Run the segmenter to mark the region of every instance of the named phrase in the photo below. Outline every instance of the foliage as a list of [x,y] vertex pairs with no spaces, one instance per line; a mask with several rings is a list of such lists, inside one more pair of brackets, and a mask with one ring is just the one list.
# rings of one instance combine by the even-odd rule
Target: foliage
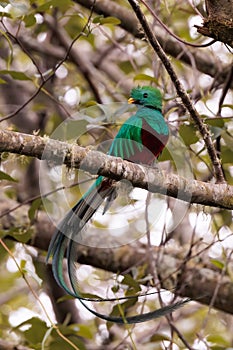
[[[136,24],[132,8],[127,0],[109,1],[109,7],[105,1],[96,1],[96,9],[82,1],[50,0],[0,2],[1,19],[0,98],[1,104],[0,127],[31,134],[36,133],[90,147],[97,147],[105,153],[120,124],[132,113],[122,102],[127,101],[130,89],[136,85],[154,85],[162,89],[164,100],[164,114],[171,131],[169,145],[157,161],[159,167],[186,177],[203,181],[214,181],[213,166],[199,131],[184,107],[163,64],[151,48],[143,33]],[[229,325],[232,317],[194,302],[177,313],[173,318],[151,321],[143,325],[118,327],[93,318],[72,300],[59,294],[58,288],[49,277],[49,267],[44,267],[45,257],[38,249],[30,248],[35,238],[34,225],[43,211],[57,223],[70,205],[74,204],[90,185],[90,176],[80,171],[69,171],[62,167],[44,166],[32,159],[1,153],[1,212],[5,211],[4,201],[14,208],[18,202],[21,211],[14,210],[1,216],[0,234],[9,250],[3,244],[0,248],[0,306],[0,338],[16,346],[20,344],[29,349],[144,349],[224,349],[231,346],[233,339]],[[166,244],[183,251],[183,256],[194,265],[198,256],[201,269],[206,264],[219,271],[220,280],[225,276],[232,280],[231,250],[233,246],[232,235],[232,212],[216,208],[178,205],[175,201],[159,196],[153,196],[149,200],[145,191],[134,190],[131,195],[126,187],[107,214],[98,213],[87,232],[87,242],[92,246],[113,248],[132,242],[139,251],[141,244],[148,244],[148,256],[128,271],[109,272],[84,265],[78,269],[85,295],[118,298],[147,292],[154,282],[156,294],[117,302],[93,303],[93,307],[113,315],[128,315],[152,310],[171,300],[173,293],[162,290],[160,276],[156,276],[156,263],[151,258],[149,245],[162,247]],[[204,123],[209,127],[213,143],[216,147],[227,182],[233,186],[232,149],[233,142],[231,53],[222,43],[216,42],[207,48],[190,47],[172,36],[171,31],[188,43],[205,44],[208,40],[198,34],[193,26],[201,21],[200,13],[205,14],[204,1],[195,6],[190,2],[182,1],[152,1],[148,2],[170,32],[161,27],[146,7],[142,7],[144,13]],[[197,293],[205,294],[205,285]],[[212,294],[218,293],[218,282]],[[105,9],[102,14],[98,3]],[[76,305],[80,313],[77,317]]]

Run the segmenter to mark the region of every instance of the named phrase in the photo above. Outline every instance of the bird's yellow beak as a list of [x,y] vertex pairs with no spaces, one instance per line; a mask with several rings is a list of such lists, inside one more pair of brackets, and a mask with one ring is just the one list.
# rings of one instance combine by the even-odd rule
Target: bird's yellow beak
[[134,98],[130,97],[128,100],[128,103],[131,104],[135,103],[136,100]]

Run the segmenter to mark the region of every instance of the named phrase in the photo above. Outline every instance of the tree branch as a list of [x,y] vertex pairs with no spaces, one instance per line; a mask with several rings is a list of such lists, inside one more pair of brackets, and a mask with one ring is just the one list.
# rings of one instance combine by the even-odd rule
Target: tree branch
[[133,186],[145,189],[151,192],[164,194],[190,203],[194,203],[228,209],[233,209],[233,186],[222,184],[205,183],[197,180],[189,179],[172,174],[168,174],[158,169],[128,162],[116,157],[110,156],[97,151],[91,151],[90,149],[81,147],[77,145],[43,137],[3,130],[0,130],[0,152],[8,152],[43,159],[58,165],[66,164],[69,167],[82,169],[91,173],[105,176],[118,181],[123,179],[129,181]]

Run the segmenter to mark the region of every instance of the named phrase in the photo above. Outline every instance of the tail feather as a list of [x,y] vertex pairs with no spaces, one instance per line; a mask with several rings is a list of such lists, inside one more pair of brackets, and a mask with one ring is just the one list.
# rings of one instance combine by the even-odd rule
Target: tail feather
[[[59,286],[63,288],[69,294],[77,298],[81,297],[77,287],[78,283],[76,276],[76,271],[74,259],[74,242],[81,242],[81,233],[83,228],[88,221],[94,214],[106,197],[110,195],[112,191],[112,181],[101,177],[100,176],[89,190],[71,210],[67,213],[65,217],[59,225],[57,231],[52,238],[48,250],[46,261],[53,255],[52,264],[53,274]],[[66,252],[68,271],[71,287],[68,286],[63,275],[63,260],[65,256],[66,249],[67,247],[67,254]],[[83,298],[89,300],[93,300],[90,298]]]
[[110,316],[99,313],[92,309],[87,306],[83,300],[79,299],[79,300],[84,307],[89,311],[96,316],[109,322],[112,322],[120,324],[131,324],[140,323],[148,321],[165,316],[170,314],[174,311],[182,307],[191,300],[188,298],[186,299],[166,306],[148,313],[127,317],[118,317]]
[[75,265],[76,257],[76,248],[73,241],[68,242],[69,248],[69,257],[67,260],[69,277],[73,290],[73,292],[80,302],[86,309],[97,317],[109,322],[113,322],[119,324],[132,324],[145,322],[154,319],[171,314],[174,311],[180,308],[185,304],[191,299],[186,299],[147,313],[128,317],[122,317],[112,316],[100,313],[90,308],[84,301],[94,301],[92,302],[101,301],[119,301],[119,299],[123,299],[125,298],[113,299],[108,299],[98,300],[91,298],[86,298],[81,296],[78,285],[78,280],[76,276],[76,263]]
[[[82,240],[80,236],[83,228],[87,222],[93,215],[102,203],[106,197],[110,199],[114,192],[111,180],[104,179],[100,176],[96,182],[77,204],[66,215],[52,239],[48,251],[47,262],[50,256],[53,256],[52,265],[53,273],[58,284],[61,287],[70,295],[78,299],[83,306],[90,312],[96,316],[110,322],[121,324],[131,324],[144,322],[167,315],[180,308],[190,300],[188,299],[184,300],[148,313],[127,317],[118,317],[102,314],[90,308],[84,301],[105,301],[125,299],[128,298],[110,299],[97,300],[93,298],[87,298],[82,296],[78,286],[78,280],[76,274],[76,254],[77,242]],[[65,256],[66,251],[68,275],[69,275],[70,287],[64,279],[63,270],[63,260]]]
[[[113,191],[113,187],[111,185],[111,180],[103,179],[101,176],[101,183],[98,178],[95,186],[92,190],[87,193],[87,195],[80,200],[75,210],[77,214],[81,220],[81,227],[79,224],[78,230],[72,230],[72,234],[69,240],[67,248],[67,262],[69,278],[74,293],[79,299],[81,296],[78,287],[78,280],[76,276],[76,266],[75,262],[77,261],[76,256],[77,247],[75,243],[80,240],[78,238],[83,227],[86,223],[93,215],[103,202],[105,198],[107,198],[111,195]],[[90,298],[82,298],[88,300],[93,300]]]

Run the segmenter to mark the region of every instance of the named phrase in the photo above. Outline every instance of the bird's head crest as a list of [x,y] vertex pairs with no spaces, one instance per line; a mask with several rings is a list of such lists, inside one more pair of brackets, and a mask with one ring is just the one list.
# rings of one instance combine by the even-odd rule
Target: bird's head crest
[[160,110],[162,109],[162,96],[160,91],[156,88],[149,86],[141,86],[143,87],[138,86],[138,87],[132,89],[131,92],[130,97],[128,101],[129,103],[133,103]]

